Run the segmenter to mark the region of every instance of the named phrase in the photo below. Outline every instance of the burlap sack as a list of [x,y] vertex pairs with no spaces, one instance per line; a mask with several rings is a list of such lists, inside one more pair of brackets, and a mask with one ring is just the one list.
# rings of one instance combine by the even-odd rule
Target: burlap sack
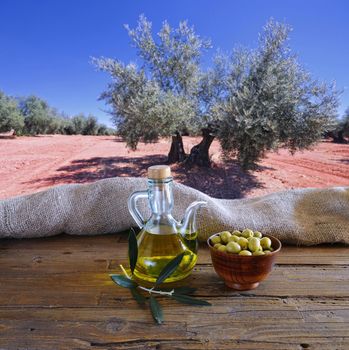
[[[198,217],[199,239],[204,240],[213,233],[226,229],[242,229],[246,227],[276,236],[284,243],[308,245],[330,242],[338,242],[349,243],[349,188],[340,187],[325,189],[307,189],[291,190],[256,198],[231,200],[215,199],[184,185],[174,184],[175,209],[173,213],[175,218],[181,219],[187,206],[195,200],[207,200],[208,206],[200,210]],[[127,209],[127,198],[133,191],[147,189],[146,179],[136,178],[111,178],[84,185],[62,185],[42,192],[0,201],[0,237],[24,238],[50,236],[64,232],[68,234],[83,235],[91,235],[118,232],[135,225]],[[139,205],[145,216],[149,215],[146,200]]]

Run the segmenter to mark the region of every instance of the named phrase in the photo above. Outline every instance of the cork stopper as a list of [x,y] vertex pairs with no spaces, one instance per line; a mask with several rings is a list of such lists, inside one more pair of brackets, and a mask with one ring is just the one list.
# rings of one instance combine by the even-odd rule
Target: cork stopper
[[164,179],[171,177],[171,169],[169,166],[165,165],[155,165],[157,166],[152,166],[148,168],[148,178],[153,179],[159,180]]

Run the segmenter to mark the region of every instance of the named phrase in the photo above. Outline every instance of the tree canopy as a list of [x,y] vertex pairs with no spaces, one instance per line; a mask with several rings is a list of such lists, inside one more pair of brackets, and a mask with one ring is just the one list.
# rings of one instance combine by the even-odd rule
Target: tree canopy
[[54,118],[53,114],[47,102],[33,95],[20,101],[19,106],[20,110],[22,114],[25,118],[25,131],[29,134],[33,134],[35,135],[48,133],[49,129],[53,128]]
[[18,109],[16,100],[7,96],[0,90],[0,132],[6,132],[11,130],[15,130],[17,134],[21,132],[24,126],[24,118]]
[[287,44],[288,37],[291,27],[270,20],[264,28],[263,32],[259,39],[259,47],[254,50],[235,49],[231,62],[230,70],[227,76],[227,96],[223,101],[220,107],[221,124],[218,134],[225,156],[236,156],[244,168],[251,168],[269,150],[285,147],[292,152],[307,148],[320,139],[325,131],[329,129],[336,119],[338,104],[338,95],[334,86],[316,81],[299,64],[295,55],[291,51]]
[[109,73],[114,80],[100,97],[112,106],[112,116],[120,134],[131,148],[136,149],[138,141],[152,142],[163,136],[170,136],[178,132],[197,133],[202,120],[201,115],[201,76],[200,59],[203,51],[210,47],[209,41],[200,38],[190,26],[185,21],[180,23],[178,28],[173,28],[165,21],[158,35],[158,40],[154,39],[152,33],[152,24],[142,15],[135,30],[126,25],[127,31],[136,50],[143,63],[141,67],[137,67],[134,63],[125,64],[117,60],[106,58],[93,59],[98,68]]
[[[231,54],[216,53],[210,67],[204,69],[201,61],[203,55],[211,46],[210,41],[200,37],[186,21],[180,22],[178,28],[173,28],[165,21],[156,37],[152,32],[152,23],[140,15],[137,28],[125,27],[141,62],[139,66],[133,63],[126,64],[116,59],[105,58],[93,59],[98,68],[110,74],[112,80],[101,96],[111,107],[111,113],[118,132],[132,149],[136,148],[139,141],[154,142],[160,137],[173,137],[168,161],[184,161],[188,164],[210,165],[209,148],[214,138],[218,138],[222,147],[225,159],[237,158],[244,169],[254,168],[266,151],[286,147],[292,152],[309,147],[319,140],[335,121],[338,103],[338,93],[333,85],[317,81],[302,67],[288,45],[290,26],[270,20],[263,29],[256,49],[235,48]],[[189,155],[184,154],[182,134],[198,135],[202,131],[203,140],[193,147]]]

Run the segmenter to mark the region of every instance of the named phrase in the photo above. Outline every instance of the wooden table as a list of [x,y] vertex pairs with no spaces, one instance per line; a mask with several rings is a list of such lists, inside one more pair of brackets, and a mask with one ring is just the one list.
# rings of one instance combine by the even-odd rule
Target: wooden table
[[51,238],[23,240],[0,240],[0,349],[167,349],[349,349],[349,259],[348,248],[341,246],[327,246],[308,248],[284,247],[271,276],[255,290],[247,292],[238,292],[227,289],[212,268],[208,250],[201,247],[197,267],[186,283],[198,288],[196,295],[211,302],[213,307],[186,306],[167,299],[160,299],[164,309],[165,323],[159,326],[154,323],[148,309],[139,307],[131,297],[129,291],[115,285],[109,278],[108,273],[119,273],[119,263],[126,263],[127,245],[125,237],[117,235],[94,237],[78,237],[60,236]]

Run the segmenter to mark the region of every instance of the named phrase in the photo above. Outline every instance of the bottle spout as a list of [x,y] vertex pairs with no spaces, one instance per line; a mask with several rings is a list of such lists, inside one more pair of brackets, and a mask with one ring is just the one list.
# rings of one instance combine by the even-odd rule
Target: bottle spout
[[196,202],[191,203],[186,210],[183,218],[181,222],[181,230],[183,234],[188,233],[193,233],[197,231],[196,222],[196,218],[198,209],[202,207],[207,205],[207,202],[203,201],[194,201]]

